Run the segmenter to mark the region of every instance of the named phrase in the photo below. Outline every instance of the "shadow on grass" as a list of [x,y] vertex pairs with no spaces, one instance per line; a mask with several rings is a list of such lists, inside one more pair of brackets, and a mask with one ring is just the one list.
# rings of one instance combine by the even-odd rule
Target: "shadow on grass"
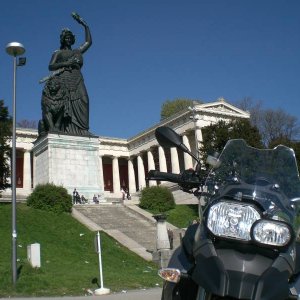
[[100,288],[100,286],[97,278],[95,278],[97,277],[93,278],[91,282],[93,284],[95,284],[99,287],[97,288]]
[[195,214],[196,216],[198,213],[198,204],[188,204],[187,207],[189,207]]
[[17,269],[17,279],[19,279],[21,272],[23,268],[23,265],[20,265]]

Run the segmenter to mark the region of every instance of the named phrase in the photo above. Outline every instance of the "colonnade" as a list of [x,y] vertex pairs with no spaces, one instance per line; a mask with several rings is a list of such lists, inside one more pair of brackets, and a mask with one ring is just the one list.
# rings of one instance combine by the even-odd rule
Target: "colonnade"
[[[126,177],[126,186],[130,193],[135,193],[148,185],[150,186],[154,186],[158,183],[152,180],[147,183],[145,178],[149,170],[155,169],[164,172],[170,172],[178,174],[185,169],[193,168],[195,163],[190,155],[186,153],[179,153],[177,148],[173,147],[167,150],[157,144],[148,149],[143,149],[137,154],[127,157],[108,156],[104,155],[99,158],[101,166],[102,165],[104,157],[110,157],[112,172],[113,190],[110,192],[118,193],[122,187],[121,181],[125,181],[122,177]],[[127,159],[127,173],[120,176],[119,161],[121,159]],[[187,135],[182,135],[183,142],[190,151],[192,151],[190,141],[190,137]],[[107,175],[102,173],[101,176],[103,184],[107,179]]]
[[[195,161],[187,154],[177,150],[176,148],[165,149],[157,144],[154,138],[155,125],[151,129],[144,131],[128,140],[115,138],[103,137],[99,136],[99,152],[95,151],[95,155],[99,157],[99,167],[93,168],[97,178],[100,173],[100,179],[99,188],[101,191],[103,186],[106,191],[119,194],[121,187],[125,186],[129,189],[130,193],[134,193],[147,185],[156,185],[155,181],[146,182],[145,177],[150,169],[154,169],[164,172],[180,173],[184,169],[194,168]],[[184,111],[179,115],[157,124],[173,128],[182,135],[182,139],[187,148],[198,157],[197,149],[202,141],[202,129],[221,120],[229,121],[235,119],[250,119],[249,113],[243,111],[227,103],[223,98],[219,98],[214,102],[197,104],[191,109]],[[25,194],[29,194],[37,181],[35,178],[35,158],[31,158],[32,154],[33,143],[37,140],[38,134],[37,130],[20,128],[17,131],[17,152],[18,150],[21,158],[17,162],[17,176],[20,175],[20,185],[16,184],[21,194],[23,188]]]
[[[147,182],[145,178],[149,170],[155,169],[162,172],[166,172],[179,173],[185,169],[193,168],[195,163],[190,155],[186,154],[175,148],[166,149],[157,144],[152,143],[147,146],[141,146],[137,149],[123,153],[112,152],[108,149],[105,151],[100,151],[99,162],[100,186],[111,193],[119,195],[121,188],[126,186],[130,193],[134,193],[142,189],[147,186],[153,186],[158,185],[156,181],[152,181]],[[17,149],[17,187],[21,193],[22,189],[27,195],[32,190],[35,181],[33,171],[34,160],[32,157],[31,149],[23,148],[21,144]],[[195,152],[196,144],[194,131],[190,131],[189,134],[182,135],[183,142],[190,151]]]

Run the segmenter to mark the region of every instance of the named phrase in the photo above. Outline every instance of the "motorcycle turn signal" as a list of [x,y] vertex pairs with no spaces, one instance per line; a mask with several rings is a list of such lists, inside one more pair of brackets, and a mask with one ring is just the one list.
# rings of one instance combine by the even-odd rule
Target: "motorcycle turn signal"
[[179,269],[171,268],[163,268],[158,271],[158,275],[163,279],[170,282],[177,283],[179,282],[181,277],[181,273]]

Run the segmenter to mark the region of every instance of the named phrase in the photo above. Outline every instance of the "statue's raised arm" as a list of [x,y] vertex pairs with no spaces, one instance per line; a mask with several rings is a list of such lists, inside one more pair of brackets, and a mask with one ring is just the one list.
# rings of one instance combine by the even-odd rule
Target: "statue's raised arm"
[[44,132],[62,132],[74,135],[91,135],[89,131],[89,99],[81,71],[83,64],[83,53],[92,45],[92,40],[89,28],[86,22],[76,13],[72,13],[72,17],[85,28],[85,41],[79,48],[71,48],[75,43],[75,36],[70,29],[64,28],[60,35],[60,48],[53,53],[49,65],[49,70],[53,72],[48,76],[42,79],[40,82],[47,82],[43,91],[42,103],[43,119],[41,123]]
[[78,13],[74,12],[71,13],[73,14],[71,14],[74,19],[85,28],[85,43],[81,45],[78,49],[83,53],[92,45],[92,39],[88,24],[86,22],[82,17],[80,17]]

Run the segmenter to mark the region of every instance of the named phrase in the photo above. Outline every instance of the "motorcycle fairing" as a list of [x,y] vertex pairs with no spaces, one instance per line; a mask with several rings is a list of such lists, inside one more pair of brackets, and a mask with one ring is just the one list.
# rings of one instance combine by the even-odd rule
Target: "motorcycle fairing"
[[288,282],[293,270],[290,263],[289,255],[284,253],[280,254],[277,258],[273,259],[257,254],[242,253],[233,249],[216,249],[210,239],[199,241],[197,248],[194,248],[195,262],[196,266],[191,275],[192,279],[206,290],[212,293],[223,297],[228,296],[240,299],[265,300],[278,300],[287,299],[289,295],[289,286]]

